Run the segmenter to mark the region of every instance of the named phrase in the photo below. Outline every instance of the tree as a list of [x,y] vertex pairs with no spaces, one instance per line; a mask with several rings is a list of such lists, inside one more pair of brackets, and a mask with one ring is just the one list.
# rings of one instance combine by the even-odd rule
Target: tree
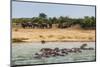
[[32,23],[38,23],[39,22],[39,18],[38,17],[34,17],[31,19]]
[[44,13],[40,13],[39,16],[41,18],[47,18],[47,15]]
[[55,24],[58,22],[58,19],[55,17],[52,18],[52,23]]
[[92,27],[96,27],[96,18],[92,16],[91,18],[92,22]]
[[83,24],[83,19],[82,18],[78,18],[76,19],[72,19],[73,24],[75,25],[76,24],[80,24],[80,26],[82,22]]
[[64,23],[62,22],[66,22],[65,18],[62,16],[60,16],[58,20],[59,20],[59,24]]
[[96,23],[95,22],[95,18],[93,17],[85,16],[83,22],[81,24],[82,27],[85,28],[91,28],[95,27]]

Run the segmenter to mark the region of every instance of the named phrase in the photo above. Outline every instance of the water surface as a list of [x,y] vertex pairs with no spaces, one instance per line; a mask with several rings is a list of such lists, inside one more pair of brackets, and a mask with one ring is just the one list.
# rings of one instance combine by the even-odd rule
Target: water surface
[[94,61],[95,59],[95,50],[85,50],[81,52],[83,53],[71,53],[67,55],[62,57],[62,56],[53,57],[47,58],[38,59],[34,58],[34,55],[37,51],[38,53],[40,49],[43,48],[52,48],[52,49],[57,47],[61,49],[62,48],[67,48],[80,47],[83,43],[87,43],[89,45],[86,47],[91,47],[95,48],[95,42],[47,42],[44,44],[43,44],[40,42],[34,42],[30,43],[13,43],[12,46],[12,64],[15,65],[20,65],[35,64],[43,64],[50,63],[54,63],[67,62],[65,63],[70,62],[75,62],[79,61],[77,62],[82,61]]

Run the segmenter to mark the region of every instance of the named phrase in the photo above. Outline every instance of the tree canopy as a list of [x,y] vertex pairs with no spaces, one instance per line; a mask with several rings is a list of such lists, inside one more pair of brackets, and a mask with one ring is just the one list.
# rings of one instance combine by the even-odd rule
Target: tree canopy
[[71,18],[67,16],[53,17],[46,17],[48,16],[44,13],[41,13],[37,16],[39,17],[25,18],[14,18],[12,19],[12,23],[19,23],[26,22],[39,23],[39,24],[43,23],[47,23],[51,24],[49,23],[54,24],[61,24],[65,23],[69,25],[73,25],[78,24],[83,28],[95,28],[96,26],[96,18],[93,16],[89,17],[91,16],[86,16],[83,18]]

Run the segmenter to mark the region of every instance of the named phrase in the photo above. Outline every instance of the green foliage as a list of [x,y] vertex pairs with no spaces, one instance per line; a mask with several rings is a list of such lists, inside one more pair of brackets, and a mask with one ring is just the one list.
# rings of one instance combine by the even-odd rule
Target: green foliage
[[47,18],[47,15],[44,13],[40,13],[39,16],[41,18]]
[[95,17],[91,17],[85,16],[83,22],[81,24],[82,27],[85,28],[95,28],[96,26],[96,24]]
[[29,18],[13,18],[12,21],[13,23],[17,23],[28,22],[32,19]]
[[71,18],[67,16],[63,17],[65,16],[61,16],[57,18],[58,17],[46,17],[48,16],[44,13],[40,13],[38,17],[28,18],[14,18],[12,19],[12,23],[16,23],[29,22],[42,24],[41,23],[55,24],[64,24],[62,23],[69,25],[67,26],[72,25],[78,24],[83,28],[95,28],[96,26],[96,18],[92,16],[91,17],[87,16],[86,16],[83,18]]
[[55,17],[52,18],[52,23],[55,24],[58,22],[58,19]]

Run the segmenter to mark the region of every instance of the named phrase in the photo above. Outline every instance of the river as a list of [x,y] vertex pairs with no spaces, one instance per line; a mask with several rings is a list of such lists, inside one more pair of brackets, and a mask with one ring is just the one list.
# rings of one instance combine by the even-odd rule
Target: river
[[47,58],[37,59],[33,57],[34,55],[34,53],[39,52],[40,49],[43,48],[52,48],[52,49],[57,47],[61,49],[62,48],[67,48],[80,47],[83,43],[87,43],[89,45],[86,47],[91,47],[95,49],[95,42],[47,42],[44,44],[43,44],[40,42],[33,42],[29,43],[12,43],[12,65],[25,65],[29,64],[27,65],[31,64],[35,65],[33,64],[39,64],[54,63],[58,63],[67,62],[65,63],[69,62],[73,62],[88,61],[94,61],[95,59],[95,50],[85,50],[81,52],[83,53],[71,53],[67,55],[62,57],[62,56],[53,57]]

